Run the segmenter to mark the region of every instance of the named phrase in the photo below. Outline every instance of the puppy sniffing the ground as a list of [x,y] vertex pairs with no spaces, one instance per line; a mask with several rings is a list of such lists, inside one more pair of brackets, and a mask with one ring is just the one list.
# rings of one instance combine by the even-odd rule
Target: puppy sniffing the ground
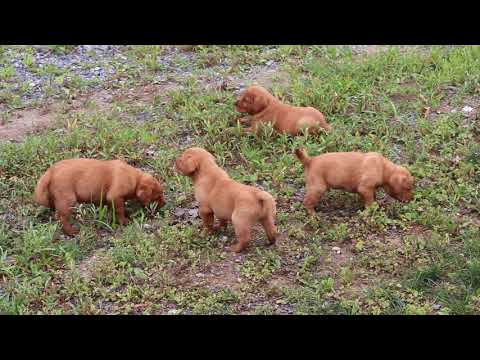
[[125,215],[124,204],[127,199],[139,199],[145,207],[154,201],[161,208],[164,204],[163,189],[161,184],[150,175],[131,166],[120,160],[105,161],[92,159],[68,159],[56,163],[49,168],[39,180],[35,190],[34,200],[39,204],[57,210],[56,216],[61,222],[65,233],[72,236],[78,232],[69,222],[69,218],[76,203],[91,203],[98,204],[102,203],[114,207],[119,223],[125,225],[128,221]]
[[251,228],[255,223],[260,222],[266,231],[269,244],[275,244],[277,231],[275,225],[276,207],[274,198],[268,193],[251,186],[244,185],[231,179],[226,172],[217,165],[212,154],[201,148],[194,147],[187,150],[176,159],[175,167],[181,174],[191,178],[194,185],[195,197],[199,204],[199,213],[205,227],[208,231],[213,232],[219,227],[213,227],[215,215],[220,221],[220,226],[226,226],[227,221],[232,221],[238,243],[231,247],[234,252],[240,252],[248,246],[251,238]]
[[[308,128],[310,132],[316,132],[321,128],[327,131],[331,130],[331,126],[327,123],[323,114],[313,107],[297,107],[284,104],[272,95],[264,88],[260,86],[250,86],[241,94],[235,103],[236,111],[243,113],[248,113],[251,117],[251,127],[246,131],[256,133],[260,123],[272,123],[275,130],[280,133],[287,133],[293,135],[299,135],[304,129]],[[243,118],[240,122],[246,122],[248,118]]]
[[413,197],[414,179],[406,168],[396,165],[378,153],[343,152],[329,153],[314,157],[309,157],[303,149],[296,149],[295,153],[304,166],[305,172],[306,194],[304,200],[304,204],[309,214],[315,215],[315,207],[323,195],[329,188],[338,189],[359,193],[362,197],[366,208],[375,201],[375,190],[381,186],[391,197],[404,202],[409,202]]

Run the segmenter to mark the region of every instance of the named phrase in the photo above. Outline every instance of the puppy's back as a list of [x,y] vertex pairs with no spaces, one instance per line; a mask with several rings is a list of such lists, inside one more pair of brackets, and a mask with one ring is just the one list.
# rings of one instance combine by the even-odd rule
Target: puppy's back
[[62,160],[52,165],[51,169],[54,174],[69,174],[73,176],[94,176],[99,175],[99,171],[101,173],[111,171],[115,169],[121,169],[132,168],[122,160],[102,160],[83,158],[78,158],[76,159],[70,159]]
[[341,178],[350,176],[356,172],[362,164],[365,158],[365,154],[358,152],[334,152],[322,154],[311,158],[309,171],[329,177],[334,175]]
[[80,158],[78,159],[71,159],[63,160],[55,164],[51,168],[51,182],[56,188],[60,187],[67,191],[73,191],[82,198],[92,193],[104,191],[109,188],[114,177],[122,181],[128,181],[129,175],[133,168],[121,160],[111,160],[107,161],[92,159]]
[[68,159],[60,161],[51,166],[50,170],[52,174],[52,181],[60,180],[73,182],[81,179],[85,177],[93,179],[99,176],[99,171],[103,173],[102,169],[109,165],[104,162],[100,160],[92,159],[78,158],[80,159]]

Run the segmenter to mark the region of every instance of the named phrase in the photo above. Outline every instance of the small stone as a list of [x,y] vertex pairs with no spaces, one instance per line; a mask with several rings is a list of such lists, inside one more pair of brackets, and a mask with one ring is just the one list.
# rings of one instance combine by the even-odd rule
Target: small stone
[[181,311],[177,309],[171,309],[166,313],[169,315],[176,315],[180,313]]
[[174,214],[176,215],[174,216],[180,217],[184,215],[186,211],[186,210],[182,208],[177,208],[179,209],[176,209]]
[[188,210],[188,212],[189,216],[194,217],[196,217],[198,214],[198,209],[192,209]]
[[473,108],[469,106],[465,106],[462,110],[463,112],[468,113],[472,112],[473,110]]
[[435,304],[431,307],[435,310],[437,310],[441,309],[442,306],[439,304]]
[[338,253],[342,252],[340,251],[342,250],[338,247],[332,247],[332,251],[334,251]]
[[202,273],[198,273],[194,276],[201,278],[203,278],[205,275]]

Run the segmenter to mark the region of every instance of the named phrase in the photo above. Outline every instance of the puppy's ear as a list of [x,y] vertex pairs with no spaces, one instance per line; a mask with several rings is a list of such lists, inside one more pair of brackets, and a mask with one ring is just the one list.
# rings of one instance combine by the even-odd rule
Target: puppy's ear
[[198,161],[191,156],[186,156],[188,157],[182,157],[177,160],[177,167],[180,172],[188,176],[194,173],[197,169],[198,165]]
[[152,187],[146,182],[141,182],[137,188],[136,195],[139,200],[146,206],[151,202],[152,194]]
[[408,187],[409,183],[409,177],[405,174],[401,173],[397,173],[393,175],[392,176],[390,180],[390,184],[393,188],[395,192],[400,192],[404,189]]
[[268,102],[265,96],[260,94],[253,94],[251,100],[253,113],[259,113],[265,109],[267,107],[268,103]]

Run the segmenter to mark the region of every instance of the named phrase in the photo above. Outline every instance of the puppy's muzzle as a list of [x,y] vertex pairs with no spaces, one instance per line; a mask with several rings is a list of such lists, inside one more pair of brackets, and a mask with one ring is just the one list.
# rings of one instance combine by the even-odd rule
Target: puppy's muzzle
[[164,199],[160,199],[162,200],[158,200],[157,203],[157,207],[160,208],[164,207],[165,205],[166,204]]
[[404,197],[405,200],[403,201],[408,202],[412,201],[414,196],[413,197],[413,193],[407,193]]
[[396,198],[402,202],[407,203],[413,200],[413,193],[402,193],[397,195]]

